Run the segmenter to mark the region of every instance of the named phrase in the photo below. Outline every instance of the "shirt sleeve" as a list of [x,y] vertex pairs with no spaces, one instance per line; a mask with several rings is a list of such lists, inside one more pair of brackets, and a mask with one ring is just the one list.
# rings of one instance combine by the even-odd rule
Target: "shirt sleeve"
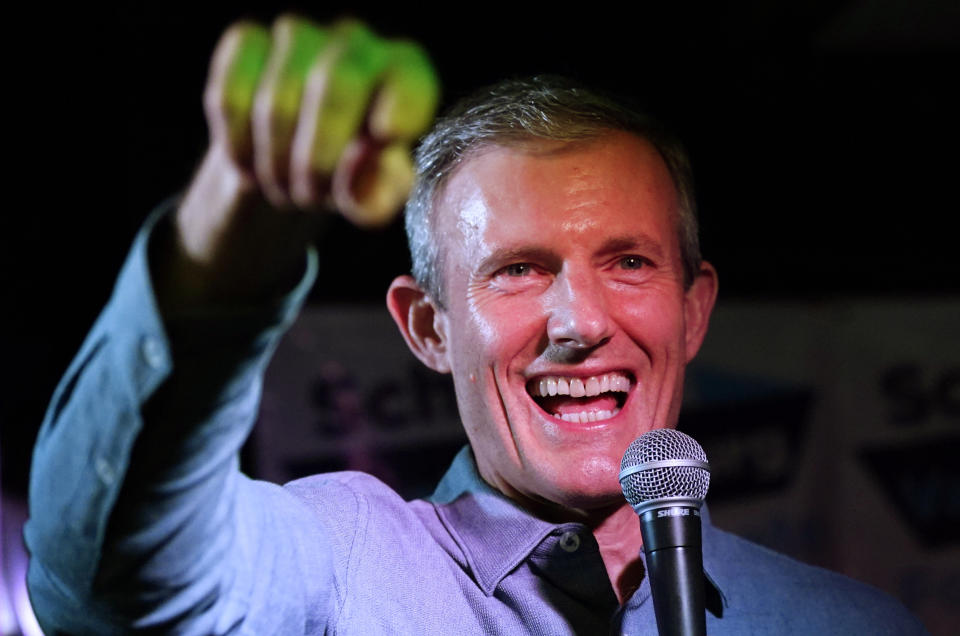
[[34,610],[47,633],[111,633],[144,630],[177,633],[303,633],[308,625],[321,625],[331,594],[330,557],[322,539],[322,524],[309,509],[280,487],[246,478],[239,472],[237,453],[256,419],[264,369],[280,337],[294,320],[316,275],[316,254],[308,252],[304,276],[294,290],[267,307],[209,308],[175,316],[161,315],[150,274],[149,247],[160,232],[170,231],[170,205],[152,215],[136,238],[111,297],[54,393],[34,450],[30,488],[30,516],[24,535],[31,554],[28,583]]

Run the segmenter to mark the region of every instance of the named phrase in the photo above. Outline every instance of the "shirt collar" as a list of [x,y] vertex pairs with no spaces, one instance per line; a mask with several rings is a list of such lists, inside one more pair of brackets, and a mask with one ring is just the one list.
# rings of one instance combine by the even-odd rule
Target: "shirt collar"
[[458,454],[430,498],[440,519],[462,552],[479,585],[486,595],[491,596],[502,579],[517,567],[558,526],[532,516],[521,507],[485,482],[479,475],[470,447],[466,445]]
[[[531,552],[548,536],[559,529],[567,529],[574,524],[554,524],[537,518],[485,482],[480,476],[470,446],[465,446],[461,450],[429,499],[445,527],[462,552],[479,586],[487,596],[491,596],[504,578],[530,556]],[[702,510],[704,566],[707,579],[716,594],[708,594],[719,607],[708,607],[715,614],[722,614],[722,608],[727,606],[727,601],[715,579],[711,573],[721,565],[722,560],[711,548],[716,530],[712,526],[706,505]]]

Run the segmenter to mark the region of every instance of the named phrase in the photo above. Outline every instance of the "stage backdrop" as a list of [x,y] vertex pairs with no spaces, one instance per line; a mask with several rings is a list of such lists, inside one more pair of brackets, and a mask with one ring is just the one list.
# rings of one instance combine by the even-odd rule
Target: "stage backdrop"
[[[717,525],[808,562],[824,566],[873,584],[903,600],[935,634],[949,634],[960,619],[960,299],[913,299],[812,302],[725,302],[717,308],[704,349],[688,371],[686,397],[680,428],[702,442],[713,470],[708,504]],[[307,309],[281,345],[267,377],[260,423],[243,456],[247,469],[260,477],[281,482],[318,471],[351,469],[372,472],[410,498],[428,494],[464,440],[449,378],[427,370],[409,353],[383,307],[343,306]]]

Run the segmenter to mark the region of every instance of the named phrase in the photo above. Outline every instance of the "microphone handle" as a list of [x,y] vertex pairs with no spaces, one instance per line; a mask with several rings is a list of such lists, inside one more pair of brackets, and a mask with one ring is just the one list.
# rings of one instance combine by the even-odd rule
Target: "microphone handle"
[[648,510],[640,515],[641,530],[646,558],[646,567],[650,582],[659,636],[706,636],[704,601],[705,578],[703,572],[700,509],[684,506],[671,506]]

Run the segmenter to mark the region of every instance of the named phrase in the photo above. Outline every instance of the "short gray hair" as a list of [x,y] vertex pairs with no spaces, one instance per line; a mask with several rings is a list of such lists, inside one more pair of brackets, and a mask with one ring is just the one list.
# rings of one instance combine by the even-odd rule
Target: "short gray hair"
[[436,234],[435,204],[443,186],[457,168],[481,148],[497,145],[506,146],[537,140],[571,141],[595,138],[612,131],[624,131],[650,142],[661,155],[675,184],[679,201],[677,224],[685,286],[689,287],[699,272],[701,261],[692,174],[688,157],[680,142],[649,116],[626,107],[613,99],[566,79],[553,76],[540,76],[527,79],[508,80],[483,89],[456,104],[421,141],[415,156],[417,178],[405,210],[405,223],[412,263],[412,274],[422,288],[437,302],[443,306],[442,257]]

